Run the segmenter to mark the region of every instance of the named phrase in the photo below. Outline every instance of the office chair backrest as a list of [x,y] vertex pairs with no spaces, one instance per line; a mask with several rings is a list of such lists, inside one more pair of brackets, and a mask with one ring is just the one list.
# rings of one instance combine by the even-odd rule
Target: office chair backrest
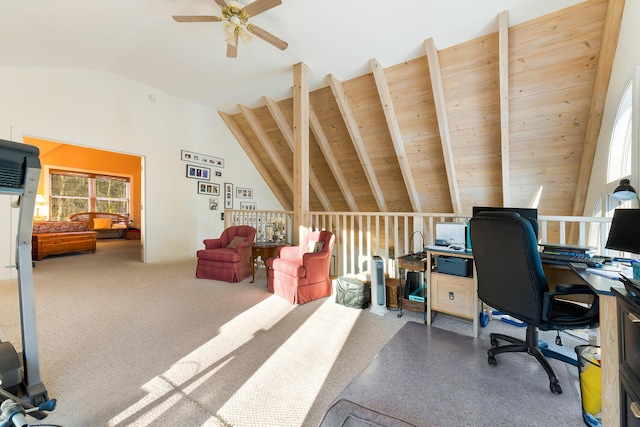
[[529,219],[521,217],[516,213],[508,212],[486,212],[473,217],[470,222],[470,231],[477,276],[479,298],[490,306],[536,326],[542,322],[543,295],[549,288],[541,263],[535,231]]

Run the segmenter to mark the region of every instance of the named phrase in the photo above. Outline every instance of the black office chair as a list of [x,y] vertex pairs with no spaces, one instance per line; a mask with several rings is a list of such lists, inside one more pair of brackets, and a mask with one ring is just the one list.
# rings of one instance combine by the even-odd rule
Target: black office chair
[[[545,348],[539,348],[538,330],[560,330],[598,327],[599,321],[599,297],[586,285],[559,285],[554,292],[550,292],[539,255],[536,233],[531,220],[512,212],[482,212],[470,219],[470,232],[477,275],[479,298],[488,305],[527,324],[526,341],[505,335],[494,333],[490,334],[492,348],[488,350],[488,364],[497,365],[495,355],[506,352],[526,352],[535,357],[546,371],[550,381],[550,388],[553,393],[561,394],[562,390],[557,377],[546,357],[556,358],[565,362],[567,357]],[[574,303],[560,297],[578,294],[592,295],[591,305]],[[508,341],[511,345],[499,346],[499,340]]]

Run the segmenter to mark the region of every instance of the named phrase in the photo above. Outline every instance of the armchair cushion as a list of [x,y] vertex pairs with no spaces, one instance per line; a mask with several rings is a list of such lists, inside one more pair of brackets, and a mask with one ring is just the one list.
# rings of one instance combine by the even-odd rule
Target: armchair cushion
[[307,245],[306,248],[305,252],[309,253],[318,252],[322,251],[323,245],[324,247],[324,242],[318,242],[311,240],[309,240]]
[[235,236],[231,241],[226,247],[231,249],[235,249],[238,244],[238,243],[246,241],[246,237],[239,236]]

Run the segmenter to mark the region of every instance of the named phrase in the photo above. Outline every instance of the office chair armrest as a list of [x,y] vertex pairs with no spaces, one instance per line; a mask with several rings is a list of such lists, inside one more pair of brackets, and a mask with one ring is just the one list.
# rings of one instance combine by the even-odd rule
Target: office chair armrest
[[[589,328],[597,327],[599,323],[599,300],[598,296],[589,286],[579,284],[574,286],[568,285],[559,286],[564,289],[561,291],[545,292],[544,297],[542,317],[543,321],[555,327],[570,328],[586,327]],[[590,304],[585,302],[574,302],[563,298],[572,295],[592,295],[593,299]]]
[[581,284],[562,284],[560,285],[556,285],[555,292],[559,294],[573,294],[571,293],[580,294],[591,294],[595,292],[587,285]]

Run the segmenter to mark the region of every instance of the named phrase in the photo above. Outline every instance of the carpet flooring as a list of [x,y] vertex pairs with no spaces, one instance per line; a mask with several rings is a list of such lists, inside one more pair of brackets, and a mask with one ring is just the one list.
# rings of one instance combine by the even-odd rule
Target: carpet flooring
[[[471,323],[442,315],[435,317],[433,328],[424,327],[422,314],[405,311],[401,318],[394,311],[382,316],[338,305],[329,297],[296,307],[267,292],[264,269],[257,270],[255,282],[226,283],[195,278],[195,259],[149,264],[140,263],[140,241],[115,240],[99,241],[97,253],[48,257],[37,263],[34,278],[41,375],[50,397],[58,398],[58,408],[42,421],[67,426],[251,426],[270,427],[317,426],[329,405],[349,386],[349,393],[357,393],[350,381],[373,366],[390,371],[398,379],[415,377],[415,370],[392,355],[384,364],[378,354],[382,348],[404,348],[392,339],[409,321],[429,331],[430,352],[439,349],[439,355],[424,355],[431,381],[421,390],[399,391],[398,400],[417,397],[429,407],[449,408],[437,418],[416,425],[452,425],[463,408],[473,425],[545,425],[549,413],[562,412],[580,425],[576,367],[566,368],[561,381],[564,392],[561,396],[551,395],[543,369],[532,365],[521,371],[526,355],[500,357],[496,368],[486,365],[487,334],[493,330],[521,333],[518,328],[493,320],[481,331],[480,339],[471,338]],[[17,280],[0,281],[0,336],[21,349]],[[504,424],[506,409],[531,405],[539,400],[544,403],[538,417],[528,423]],[[472,382],[473,387],[447,383],[452,372]],[[499,392],[501,383],[519,382],[518,393]],[[499,410],[494,423],[484,424],[484,413]],[[490,392],[497,399],[490,404],[482,396]],[[565,347],[570,350],[574,344],[565,340]],[[376,390],[362,390],[363,396]]]

